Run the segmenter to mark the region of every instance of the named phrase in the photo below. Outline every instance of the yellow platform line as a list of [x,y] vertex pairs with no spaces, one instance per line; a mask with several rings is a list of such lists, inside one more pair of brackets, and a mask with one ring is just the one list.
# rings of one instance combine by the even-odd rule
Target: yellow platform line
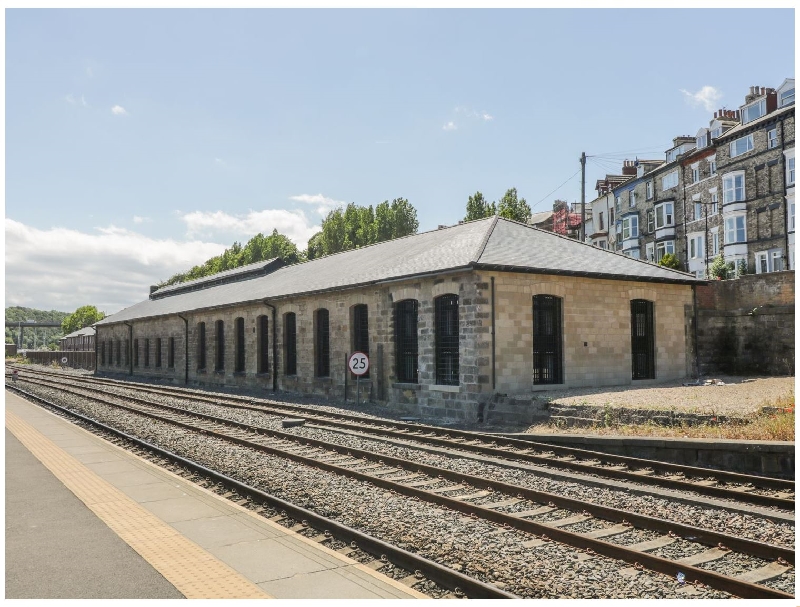
[[6,426],[25,447],[110,528],[168,580],[179,591],[187,598],[231,599],[236,598],[256,599],[261,598],[273,598],[259,587],[169,526],[58,447],[24,420],[7,410],[6,415]]

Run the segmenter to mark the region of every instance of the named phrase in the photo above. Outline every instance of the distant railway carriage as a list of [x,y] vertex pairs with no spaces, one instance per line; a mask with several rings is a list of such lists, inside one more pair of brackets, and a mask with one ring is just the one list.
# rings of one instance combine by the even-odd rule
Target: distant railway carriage
[[450,419],[473,420],[493,395],[529,394],[535,390],[624,384],[683,378],[691,367],[689,328],[693,312],[693,286],[700,283],[693,276],[628,257],[494,216],[288,266],[274,259],[189,282],[151,291],[150,298],[97,322],[97,371],[164,379],[180,384],[261,388],[343,398],[346,385],[350,395],[356,378],[346,367],[347,354],[358,350],[370,356],[369,376],[360,380],[363,393],[398,410]]

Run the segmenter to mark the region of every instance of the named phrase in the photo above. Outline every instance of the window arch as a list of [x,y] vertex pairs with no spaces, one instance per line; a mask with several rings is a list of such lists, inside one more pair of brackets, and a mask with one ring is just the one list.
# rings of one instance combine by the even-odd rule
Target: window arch
[[552,384],[563,384],[562,345],[562,299],[556,296],[547,294],[533,295],[533,385]]
[[394,330],[396,354],[395,358],[396,374],[398,382],[413,383],[418,383],[418,301],[414,299],[408,299],[395,303],[395,323]]
[[237,317],[234,322],[235,360],[234,371],[240,373],[245,372],[245,325],[243,317]]
[[434,300],[435,316],[434,320],[435,332],[436,380],[436,384],[443,385],[459,385],[459,303],[458,296],[453,294],[446,294],[438,297]]
[[[369,337],[368,306],[365,304],[358,304],[351,307],[351,322],[352,348],[354,352],[362,352],[369,357]],[[369,369],[368,371],[360,377],[369,377]]]
[[199,322],[197,326],[197,369],[205,371],[206,367],[206,322]]
[[296,315],[293,311],[285,314],[284,321],[284,340],[286,356],[285,371],[285,375],[292,376],[297,374],[297,348],[296,325]]
[[330,339],[329,310],[322,308],[315,311],[315,375],[318,377],[330,377]]
[[260,315],[257,319],[257,373],[268,373],[269,371],[269,320],[267,315]]
[[215,371],[224,371],[225,365],[225,348],[224,325],[224,320],[218,320],[215,324],[216,351],[215,354]]

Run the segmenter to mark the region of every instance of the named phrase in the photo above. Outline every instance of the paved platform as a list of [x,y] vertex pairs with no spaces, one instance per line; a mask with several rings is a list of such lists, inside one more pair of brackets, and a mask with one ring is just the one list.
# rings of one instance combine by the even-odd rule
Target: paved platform
[[169,598],[390,599],[427,597],[402,584],[164,470],[6,391],[6,599],[29,598]]

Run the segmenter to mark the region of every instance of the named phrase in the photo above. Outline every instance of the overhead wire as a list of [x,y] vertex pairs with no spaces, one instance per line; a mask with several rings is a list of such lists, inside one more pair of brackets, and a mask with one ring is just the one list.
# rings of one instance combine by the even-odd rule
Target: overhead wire
[[569,182],[582,171],[579,169],[571,176],[556,188],[541,199],[532,205],[531,206],[531,211],[544,201],[550,196],[556,192]]

